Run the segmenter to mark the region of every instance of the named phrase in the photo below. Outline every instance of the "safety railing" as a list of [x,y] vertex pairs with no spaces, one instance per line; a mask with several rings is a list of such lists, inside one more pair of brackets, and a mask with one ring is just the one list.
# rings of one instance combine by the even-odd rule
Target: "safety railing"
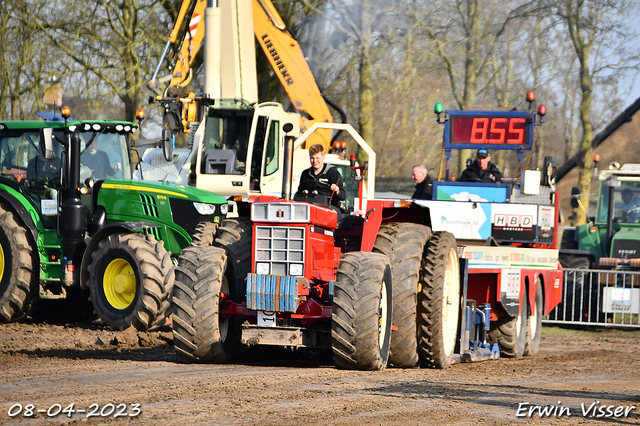
[[640,328],[640,272],[615,270],[564,269],[564,279],[563,294],[561,302],[542,322],[548,324],[570,324],[577,325]]

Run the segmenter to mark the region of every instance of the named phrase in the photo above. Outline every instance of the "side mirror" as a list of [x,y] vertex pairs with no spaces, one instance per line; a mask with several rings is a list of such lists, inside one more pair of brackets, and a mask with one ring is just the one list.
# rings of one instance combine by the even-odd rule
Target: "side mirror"
[[570,200],[572,209],[573,208],[578,208],[579,206],[579,197],[581,192],[581,188],[578,186],[576,186],[571,188],[571,198]]
[[40,150],[45,160],[52,160],[56,158],[56,156],[53,145],[53,128],[40,128],[39,143]]
[[162,146],[165,160],[168,161],[173,161],[173,147],[172,134],[170,130],[166,129],[162,129],[162,134],[161,138],[162,142]]
[[293,129],[293,124],[288,122],[283,125],[283,131],[286,133],[288,133],[292,131]]

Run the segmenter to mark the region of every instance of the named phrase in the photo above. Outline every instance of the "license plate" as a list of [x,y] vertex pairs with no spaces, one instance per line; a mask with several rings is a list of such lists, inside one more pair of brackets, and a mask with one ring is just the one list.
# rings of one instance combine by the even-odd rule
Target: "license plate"
[[258,311],[257,314],[257,324],[258,326],[262,326],[275,327],[276,325],[276,319],[275,312],[271,311]]

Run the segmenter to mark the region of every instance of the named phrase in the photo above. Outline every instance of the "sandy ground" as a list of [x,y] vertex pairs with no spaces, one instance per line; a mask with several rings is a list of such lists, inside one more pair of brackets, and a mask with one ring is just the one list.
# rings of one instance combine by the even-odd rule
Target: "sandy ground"
[[[640,332],[605,330],[585,332],[545,327],[539,356],[455,365],[445,370],[414,369],[410,370],[389,369],[381,372],[357,372],[334,369],[327,353],[256,351],[249,354],[256,362],[221,365],[188,365],[177,363],[171,346],[172,336],[169,328],[149,333],[141,333],[131,329],[116,333],[96,324],[56,324],[27,321],[0,326],[0,424],[118,424],[123,422],[154,425],[294,425],[338,424],[345,425],[499,425],[522,424],[556,425],[640,424]],[[540,416],[539,407],[552,404],[551,415]],[[583,414],[594,404],[603,410]]]

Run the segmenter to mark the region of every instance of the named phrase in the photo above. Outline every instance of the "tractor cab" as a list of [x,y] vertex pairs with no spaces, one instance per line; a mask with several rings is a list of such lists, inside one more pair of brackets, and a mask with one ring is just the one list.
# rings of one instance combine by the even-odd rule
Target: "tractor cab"
[[[69,185],[66,171],[71,165],[64,151],[69,143],[69,132],[64,121],[8,121],[0,124],[2,131],[0,135],[0,179],[24,195],[38,212],[45,227],[50,228],[55,226],[56,206],[59,192]],[[76,121],[71,123],[69,130],[79,128],[80,152],[80,181],[83,182],[90,178],[96,181],[112,178],[123,179],[131,179],[132,171],[129,153],[129,135],[136,130],[136,126],[129,122],[106,121]],[[42,148],[40,135],[43,128],[51,131],[50,137],[57,142],[46,148]]]

